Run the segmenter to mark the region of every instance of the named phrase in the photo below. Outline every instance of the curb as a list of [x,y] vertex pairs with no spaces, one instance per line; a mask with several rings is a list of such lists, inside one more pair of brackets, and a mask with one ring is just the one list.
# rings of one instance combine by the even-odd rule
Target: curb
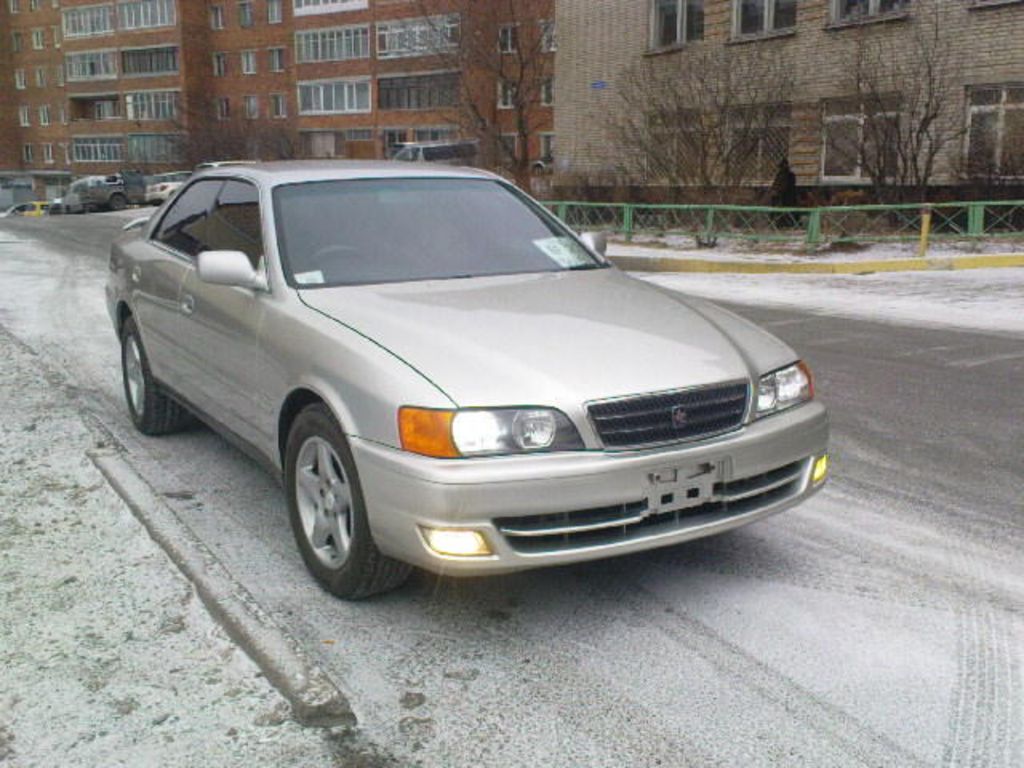
[[323,671],[301,649],[295,640],[268,615],[134,469],[120,453],[108,450],[88,451],[90,459],[152,537],[193,585],[210,614],[257,665],[268,680],[290,703],[295,718],[301,725],[326,727],[340,725],[355,725],[356,718],[347,699]]
[[719,273],[746,274],[864,274],[876,272],[893,272],[1024,267],[1024,254],[1006,254],[1000,255],[960,256],[945,258],[919,258],[876,260],[851,262],[792,262],[722,261],[698,259],[616,256],[608,257],[610,261],[623,270],[641,272]]

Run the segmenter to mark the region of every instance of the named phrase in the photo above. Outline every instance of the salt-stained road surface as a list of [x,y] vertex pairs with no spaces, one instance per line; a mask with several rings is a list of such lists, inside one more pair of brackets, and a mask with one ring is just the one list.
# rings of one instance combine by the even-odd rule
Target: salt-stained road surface
[[[728,286],[701,291],[747,303],[732,308],[764,324],[803,353],[817,372],[819,390],[833,413],[835,474],[830,488],[803,507],[732,534],[624,559],[484,580],[454,581],[419,575],[394,595],[352,605],[327,597],[307,577],[292,541],[279,486],[220,438],[204,429],[157,441],[133,435],[121,401],[117,347],[102,302],[106,247],[120,221],[106,215],[3,224],[0,228],[0,324],[74,382],[82,405],[92,410],[130,450],[132,460],[204,542],[277,620],[288,627],[350,695],[366,738],[385,747],[398,763],[428,766],[976,766],[1014,768],[1024,763],[1024,434],[1020,393],[1024,378],[1024,333],[1002,320],[989,330],[963,330],[953,315],[943,327],[922,325],[919,318],[886,312],[887,297],[868,312],[837,313],[834,305],[760,307],[754,287],[732,294]],[[1009,272],[992,280],[995,305],[1018,300]],[[890,278],[879,278],[877,294],[888,295]],[[955,290],[960,274],[945,276]]]

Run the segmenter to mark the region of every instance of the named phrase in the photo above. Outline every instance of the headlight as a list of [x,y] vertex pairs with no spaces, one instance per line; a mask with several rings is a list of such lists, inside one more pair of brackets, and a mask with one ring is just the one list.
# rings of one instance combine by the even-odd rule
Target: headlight
[[814,395],[813,377],[809,368],[805,363],[799,362],[792,365],[761,377],[758,388],[756,413],[758,417],[781,411],[812,399]]
[[466,409],[453,411],[402,407],[399,412],[399,431],[403,450],[440,458],[540,452],[545,451],[578,450],[584,447],[578,432],[566,416],[557,410],[536,408]]

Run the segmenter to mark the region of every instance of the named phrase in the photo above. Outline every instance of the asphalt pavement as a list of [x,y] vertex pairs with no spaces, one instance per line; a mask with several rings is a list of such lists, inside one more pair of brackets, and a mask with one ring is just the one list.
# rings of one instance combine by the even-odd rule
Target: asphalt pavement
[[827,490],[798,509],[724,536],[617,560],[487,579],[453,580],[418,574],[403,589],[378,599],[350,605],[327,596],[307,576],[290,535],[281,488],[249,460],[205,428],[158,440],[134,435],[122,403],[117,345],[103,303],[107,249],[124,216],[93,215],[0,223],[0,324],[73,382],[78,399],[127,449],[137,469],[226,567],[349,695],[366,738],[385,747],[398,763],[431,766],[883,766],[977,766],[1014,768],[1024,763],[1024,546],[1024,437],[1020,391],[1024,378],[1024,337],[851,319],[796,310],[732,306],[793,345],[815,368],[819,394],[830,407],[833,426],[833,479]]

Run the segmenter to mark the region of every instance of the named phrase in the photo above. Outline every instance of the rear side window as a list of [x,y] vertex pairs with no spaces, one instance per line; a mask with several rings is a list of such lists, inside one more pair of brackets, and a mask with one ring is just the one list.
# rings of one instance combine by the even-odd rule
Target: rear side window
[[186,189],[175,201],[164,217],[154,239],[192,257],[203,251],[212,249],[208,239],[209,218],[218,194],[224,184],[223,180],[206,180],[197,182]]
[[263,245],[258,191],[256,187],[250,183],[236,180],[227,180],[220,191],[206,231],[207,242],[210,250],[235,250],[245,252],[252,263],[254,268],[258,268],[263,255]]

